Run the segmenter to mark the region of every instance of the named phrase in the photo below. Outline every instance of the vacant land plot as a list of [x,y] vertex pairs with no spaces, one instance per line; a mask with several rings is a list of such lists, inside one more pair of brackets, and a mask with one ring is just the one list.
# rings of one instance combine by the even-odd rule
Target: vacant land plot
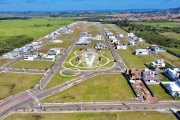
[[15,94],[19,92],[23,91],[27,89],[29,89],[37,84],[43,76],[43,75],[30,74],[8,73],[0,73],[0,96],[1,94],[0,99],[1,99],[5,98],[13,94]]
[[155,95],[158,99],[159,100],[173,100],[173,98],[167,93],[165,91],[160,85],[149,85],[150,88]]
[[64,74],[68,76],[66,77],[67,76],[63,76],[59,73],[61,72],[56,72],[55,74],[49,83],[46,87],[45,89],[49,89],[50,88],[61,84],[69,81],[73,79],[81,76],[82,75],[73,76],[71,77],[67,77],[72,75],[74,74],[66,74],[68,73]]
[[75,20],[71,19],[67,19],[53,18],[30,18],[32,19],[20,20],[1,20],[0,25],[1,26],[0,33],[0,40],[4,40],[10,38],[14,36],[19,36],[24,35],[31,38],[36,39],[49,33],[52,31],[57,29],[68,24],[72,23]]
[[43,70],[51,68],[54,63],[55,62],[41,61],[19,61],[19,62],[12,66],[12,68],[28,69],[34,69]]
[[129,43],[127,39],[123,38],[118,38],[120,39],[120,43],[123,44],[128,44]]
[[88,26],[86,30],[89,34],[92,34],[92,36],[100,35],[100,33],[99,29],[97,25],[90,25],[92,26]]
[[47,120],[59,120],[57,119],[61,118],[61,120],[131,120],[133,117],[133,120],[161,120],[163,117],[163,120],[176,120],[176,117],[171,113],[153,112],[120,112],[118,113],[82,113],[76,114],[78,113],[70,114],[36,114],[14,114],[5,119],[6,120],[26,120],[28,117],[28,120],[42,120],[40,119]]
[[139,45],[142,45],[143,48],[146,48],[150,46],[150,44],[146,42],[142,41],[137,41],[139,42],[135,42]]
[[160,33],[163,35],[169,38],[174,38],[180,40],[180,34],[179,33],[171,32],[163,32],[165,33]]
[[122,34],[127,35],[127,32],[121,28],[115,25],[112,26],[114,27]]
[[126,79],[120,74],[102,74],[104,75],[99,75],[92,78],[91,78],[83,83],[77,85],[69,89],[51,96],[43,100],[43,102],[59,102],[82,101],[97,101],[116,100],[130,100],[128,99],[133,98],[134,95],[129,85],[128,84]]
[[0,67],[1,67],[12,61],[12,59],[6,59],[0,58]]
[[166,76],[165,78],[164,74],[160,74],[160,78],[159,78],[161,82],[170,82],[172,80],[169,80]]
[[147,22],[149,23],[145,22],[132,22],[136,24],[140,24],[147,25],[157,27],[170,27],[171,28],[176,27],[180,27],[180,23],[178,22]]
[[165,52],[159,52],[158,55],[163,59],[167,61],[176,66],[180,66],[180,58],[177,57],[169,53]]
[[146,68],[145,63],[152,62],[156,60],[152,57],[147,55],[143,56],[136,56],[133,54],[131,53],[137,48],[135,47],[130,47],[126,50],[117,50],[117,52],[120,56],[128,68],[133,68],[142,69]]
[[[75,29],[77,30],[73,30],[75,31],[71,34],[64,34],[57,39],[62,40],[64,41],[58,45],[61,47],[68,47],[71,43],[71,42],[77,38],[81,31],[82,30]],[[48,46],[47,45],[47,47],[48,47]]]

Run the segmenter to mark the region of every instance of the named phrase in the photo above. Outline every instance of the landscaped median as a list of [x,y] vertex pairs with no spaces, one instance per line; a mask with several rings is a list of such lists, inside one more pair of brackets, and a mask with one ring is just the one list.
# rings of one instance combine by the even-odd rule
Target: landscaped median
[[123,112],[105,113],[78,113],[60,114],[55,113],[47,114],[49,113],[43,114],[14,114],[5,119],[6,120],[26,120],[28,117],[28,120],[60,120],[58,119],[65,120],[133,120],[163,120],[174,120],[178,119],[171,113],[155,112],[147,112],[143,111],[145,112]]
[[33,87],[42,79],[43,75],[41,74],[27,74],[11,73],[0,73],[0,99],[2,99],[14,94],[16,94],[25,90],[29,89]]
[[119,74],[102,74],[91,78],[84,82],[66,90],[59,93],[53,95],[42,100],[42,102],[46,103],[47,102],[53,103],[51,102],[70,102],[89,101],[109,101],[116,100],[114,101],[123,100],[129,100],[132,98],[134,98],[134,94],[123,75]]

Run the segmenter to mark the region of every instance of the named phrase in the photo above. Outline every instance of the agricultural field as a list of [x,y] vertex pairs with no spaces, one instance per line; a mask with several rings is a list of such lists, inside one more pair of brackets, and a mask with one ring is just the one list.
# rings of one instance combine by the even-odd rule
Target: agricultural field
[[155,61],[156,60],[152,57],[147,55],[140,56],[136,56],[133,54],[131,54],[135,51],[136,47],[134,46],[132,47],[128,47],[128,49],[126,50],[117,50],[117,52],[124,62],[128,68],[141,69],[142,69],[146,68],[145,63],[147,63]]
[[53,87],[61,84],[69,81],[76,78],[80,77],[82,75],[73,76],[71,76],[75,74],[66,73],[65,75],[67,76],[63,76],[59,73],[61,72],[56,72],[52,79],[51,80],[46,87],[45,90]]
[[11,73],[0,73],[0,96],[1,94],[0,99],[1,99],[5,98],[9,96],[20,92],[31,88],[37,84],[43,76],[44,75],[38,74],[27,74]]
[[161,120],[163,117],[163,120],[176,120],[176,117],[171,113],[153,112],[117,112],[115,113],[79,113],[61,114],[54,113],[54,114],[19,114],[14,114],[6,118],[5,120],[59,120],[57,119],[61,118],[61,120],[131,120],[133,117],[133,120]]
[[132,22],[136,24],[140,24],[147,25],[157,27],[170,27],[171,28],[176,27],[180,27],[180,23],[178,22]]
[[8,59],[0,58],[0,67],[1,67],[7,64],[12,61],[12,59]]
[[173,98],[167,93],[165,91],[160,85],[149,85],[149,87],[158,99],[159,100],[173,100]]
[[27,69],[34,69],[43,70],[47,70],[47,69],[51,68],[51,67],[54,63],[55,62],[43,61],[27,61],[23,60],[21,61],[20,61],[11,67],[12,68]]
[[75,21],[73,19],[69,19],[53,18],[29,18],[31,19],[21,20],[1,20],[0,25],[0,40],[4,40],[12,38],[12,37],[25,35],[27,37],[34,38],[32,39],[37,39],[59,28],[66,25],[71,23]]
[[180,66],[180,58],[177,57],[169,53],[165,52],[159,52],[158,55],[163,59],[176,66]]
[[55,94],[41,101],[44,102],[72,102],[77,101],[75,102],[82,101],[95,101],[122,100],[129,100],[129,99],[134,97],[134,94],[126,80],[123,75],[119,74],[101,74],[103,75],[98,75],[89,79],[86,81],[62,92]]

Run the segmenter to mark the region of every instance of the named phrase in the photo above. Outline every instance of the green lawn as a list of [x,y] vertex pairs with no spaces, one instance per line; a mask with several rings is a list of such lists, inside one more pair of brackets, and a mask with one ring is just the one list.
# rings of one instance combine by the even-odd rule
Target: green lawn
[[180,40],[180,34],[173,32],[166,32],[162,33],[159,33],[169,38],[174,38]]
[[[45,90],[50,88],[61,84],[76,78],[82,76],[80,75],[69,77],[63,76],[59,73],[61,72],[56,72],[52,79],[51,80],[46,87]],[[67,73],[64,75],[74,75],[72,74],[67,74]]]
[[160,85],[149,85],[150,88],[155,95],[158,99],[159,100],[173,100],[173,98],[167,93],[165,91]]
[[41,70],[39,69],[43,70],[51,68],[54,63],[55,62],[41,61],[28,61],[22,60],[24,61],[20,61],[11,67],[12,68],[17,68],[24,69],[22,68],[27,69],[36,69]]
[[0,58],[0,67],[1,67],[7,64],[13,60],[14,59],[8,59]]
[[117,113],[79,113],[61,114],[42,114],[13,114],[5,119],[6,120],[59,120],[60,117],[61,119],[62,120],[132,120],[133,117],[133,120],[162,120],[163,117],[163,120],[177,120],[177,118],[171,113],[153,112],[119,112]]
[[13,94],[19,93],[20,92],[31,88],[31,87],[36,85],[40,80],[43,76],[44,75],[36,74],[27,74],[11,73],[0,73],[0,96],[1,94],[0,99],[1,99],[5,98]]
[[165,52],[159,52],[158,55],[163,59],[167,61],[176,66],[180,66],[180,58],[177,57],[169,53]]
[[136,24],[140,24],[147,25],[157,27],[170,27],[171,28],[176,27],[180,27],[180,23],[178,22],[147,22],[149,23],[145,22],[132,22]]
[[[0,40],[3,40],[8,39],[14,36],[19,36],[24,35],[31,38],[36,39],[49,33],[61,27],[71,23],[75,20],[71,19],[67,19],[55,18],[29,18],[31,19],[23,20],[1,20],[0,25],[1,26],[0,33]],[[48,27],[45,25],[50,24],[50,26]],[[39,26],[36,26],[37,25]]]
[[123,38],[118,38],[120,39],[120,43],[123,44],[128,44],[129,43],[127,39]]
[[[102,52],[97,52],[95,50],[94,52],[98,53],[99,58],[101,55],[102,59],[102,61],[98,63],[105,66],[102,67],[112,67],[114,64],[114,62],[112,62],[113,59],[111,54],[108,49],[103,49],[102,48]],[[74,52],[77,51],[76,54],[78,54],[80,58],[82,58],[81,56],[82,52],[78,52],[81,47],[84,51],[85,52],[86,52],[86,48],[88,47],[82,46],[75,46],[72,50],[71,52],[65,60],[66,61],[63,61],[67,63],[62,64],[67,68],[75,68],[77,67],[73,66],[69,63],[68,62],[69,62],[71,58],[75,57],[75,56]],[[110,60],[111,60],[108,64],[104,65],[106,62],[107,64],[107,59],[106,59],[103,57],[102,56],[101,54],[103,54],[101,53],[104,52],[103,55],[109,59]],[[94,68],[80,68],[78,69],[84,70],[88,70],[97,69],[98,67]],[[75,58],[70,61],[75,65],[79,64],[78,63]],[[84,67],[83,63],[82,63],[79,65],[77,66]],[[92,43],[94,44],[97,42],[95,41]],[[104,42],[103,40],[102,42]]]
[[129,100],[129,98],[133,98],[134,96],[134,94],[131,89],[127,82],[127,80],[120,74],[105,74],[101,75],[98,75],[92,78],[91,78],[83,83],[76,85],[71,88],[64,91],[51,96],[41,101],[46,102],[64,102],[77,101],[75,102],[82,101],[96,101],[115,100]]
[[170,82],[172,80],[170,80],[162,74],[160,74],[160,81],[163,82]]

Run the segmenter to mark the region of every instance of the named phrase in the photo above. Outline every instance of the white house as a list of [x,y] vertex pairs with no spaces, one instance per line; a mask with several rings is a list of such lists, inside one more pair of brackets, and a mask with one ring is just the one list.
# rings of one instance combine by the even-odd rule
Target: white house
[[117,49],[127,49],[127,46],[125,45],[118,45],[114,48]]
[[175,81],[179,79],[180,79],[180,69],[178,68],[170,68],[166,69],[164,73],[167,77],[173,81]]
[[159,82],[158,72],[157,71],[153,71],[148,69],[145,69],[141,71],[141,75],[143,80],[146,82]]
[[110,41],[113,43],[120,43],[120,40],[114,39]]
[[146,49],[136,49],[134,53],[136,55],[149,55],[149,51]]
[[135,45],[135,41],[129,41],[128,45],[133,45],[131,46]]
[[34,55],[29,54],[25,54],[27,55],[24,55],[24,60],[34,60]]
[[125,36],[122,34],[119,34],[116,36],[121,38]]
[[109,36],[108,38],[111,40],[117,38],[114,36]]
[[98,35],[96,36],[91,38],[94,40],[102,40],[102,35]]
[[127,34],[129,38],[130,36],[131,38],[135,36],[134,33],[129,33]]
[[37,46],[42,44],[42,42],[38,40],[35,41],[31,43],[33,46]]
[[166,88],[169,90],[169,94],[172,94],[170,95],[180,97],[180,79],[174,82],[170,82],[172,83],[167,84]]
[[150,66],[155,68],[156,67],[165,67],[165,63],[163,59],[159,59],[155,62],[151,62],[150,65]]

